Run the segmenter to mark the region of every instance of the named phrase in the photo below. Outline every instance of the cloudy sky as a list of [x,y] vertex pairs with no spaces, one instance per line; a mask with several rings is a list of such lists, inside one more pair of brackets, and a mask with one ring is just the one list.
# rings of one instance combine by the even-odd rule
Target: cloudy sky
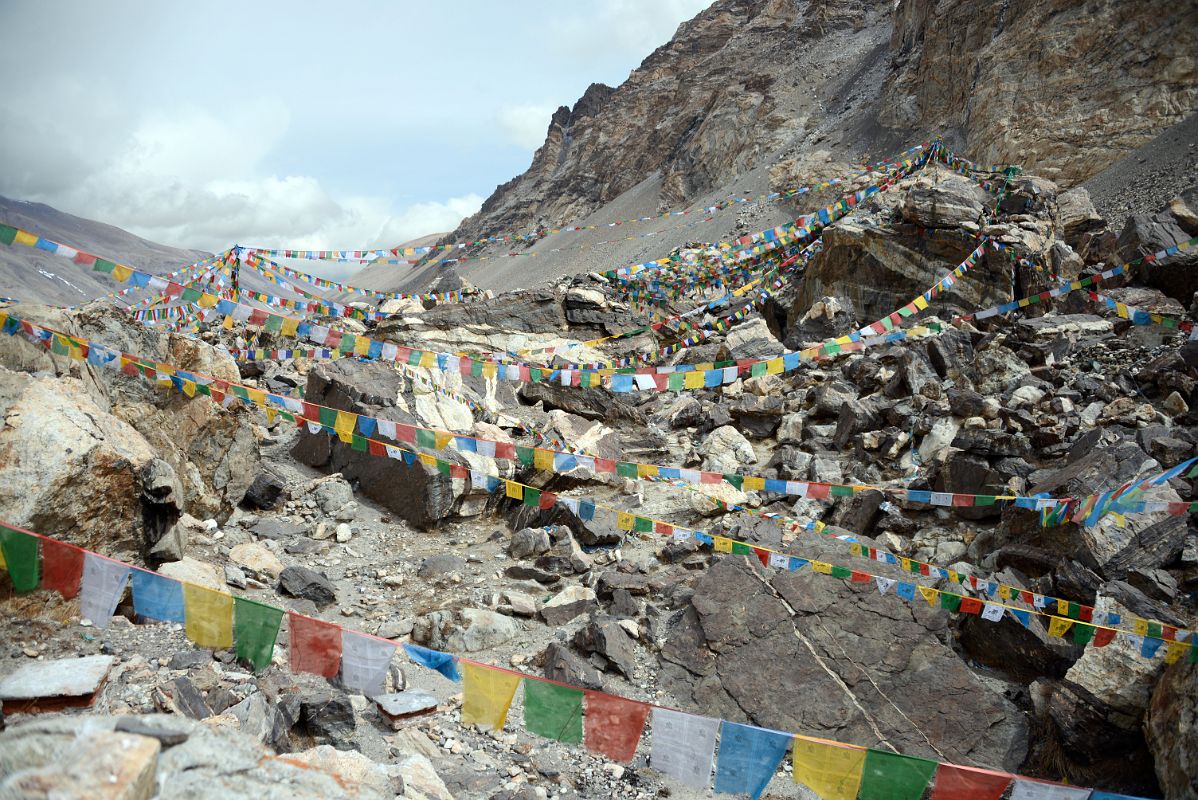
[[524,170],[543,139],[554,108],[572,104],[592,81],[618,85],[640,61],[711,0],[591,0],[587,3],[381,0],[166,3],[149,0],[0,0],[0,162],[0,195],[43,202],[72,213],[109,222],[163,243],[216,251],[233,243],[330,249],[390,245],[424,234],[450,230],[499,184]]

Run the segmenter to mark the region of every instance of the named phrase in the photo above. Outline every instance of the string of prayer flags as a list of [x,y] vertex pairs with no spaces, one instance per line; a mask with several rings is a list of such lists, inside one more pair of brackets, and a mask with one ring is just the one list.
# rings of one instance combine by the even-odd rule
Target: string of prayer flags
[[183,583],[145,570],[134,570],[132,577],[132,589],[134,609],[135,614],[143,618],[166,622],[186,623]]
[[870,749],[865,758],[858,800],[919,800],[937,768],[938,762],[920,758]]
[[757,800],[764,791],[790,748],[794,737],[790,734],[757,727],[724,721],[721,728],[718,759],[716,765],[715,791],[719,793],[748,794],[753,800]]
[[414,644],[404,643],[403,647],[410,660],[419,665],[434,670],[450,680],[461,682],[462,678],[457,667],[457,661],[455,657],[449,654],[433,650]]
[[604,755],[613,761],[628,763],[634,756],[651,706],[647,704],[588,690],[586,697],[585,732],[585,745],[587,749]]
[[1091,790],[1087,788],[1082,788],[1021,778],[1017,778],[1013,784],[1010,800],[1087,800],[1091,794]]
[[80,612],[82,617],[89,620],[99,629],[107,628],[126,587],[131,571],[129,566],[89,552],[85,554],[80,593]]
[[815,792],[823,800],[856,800],[861,781],[866,749],[829,743],[796,737],[792,749],[793,779],[795,783],[803,785]]
[[341,679],[346,688],[370,698],[383,694],[385,689],[385,682],[391,660],[396,650],[396,645],[391,642],[341,628]]
[[238,659],[253,666],[255,670],[262,670],[269,666],[273,657],[275,645],[284,610],[263,604],[247,598],[237,597],[234,601],[234,638],[236,655]]
[[940,764],[936,772],[931,800],[999,800],[1010,784],[1012,779],[1010,775],[977,768]]
[[306,672],[329,678],[336,677],[341,667],[342,643],[340,626],[288,611],[289,644],[289,659],[290,669],[294,672]]
[[15,591],[20,593],[32,591],[39,587],[39,572],[38,543],[36,538],[20,531],[0,525],[0,546],[9,575]]
[[698,716],[661,708],[654,708],[652,712],[652,734],[650,763],[653,769],[695,788],[706,789],[710,781],[720,720]]
[[539,681],[524,681],[524,726],[531,732],[548,739],[577,744],[583,742],[583,711],[584,691]]
[[217,650],[233,647],[233,596],[227,592],[185,583],[183,589],[186,634],[193,642],[202,647]]
[[519,675],[462,661],[461,667],[464,688],[461,714],[462,724],[477,725],[484,730],[497,731],[502,730],[516,690],[523,678]]
[[85,551],[52,539],[42,540],[42,587],[57,592],[65,599],[70,599],[76,596],[80,589],[84,565]]

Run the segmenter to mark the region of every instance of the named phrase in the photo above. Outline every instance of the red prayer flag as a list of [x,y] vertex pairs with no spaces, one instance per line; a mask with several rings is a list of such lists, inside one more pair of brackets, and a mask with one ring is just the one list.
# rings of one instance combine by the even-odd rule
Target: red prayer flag
[[935,776],[931,800],[998,800],[1012,781],[1012,775],[967,767],[949,765],[941,763],[938,767]]
[[806,497],[810,499],[828,499],[830,495],[830,485],[821,483],[809,483],[807,489]]
[[337,625],[299,615],[293,612],[288,612],[290,639],[290,669],[294,672],[308,672],[328,678],[336,677],[339,671],[341,659],[341,629]]
[[76,596],[79,591],[84,562],[84,551],[51,539],[42,539],[42,587],[59,592],[66,600]]
[[623,698],[595,692],[586,691],[584,721],[585,729],[585,745],[589,750],[603,754],[614,761],[625,762],[632,761],[651,706]]
[[983,603],[976,598],[968,597],[963,597],[959,606],[960,613],[979,614],[983,608]]
[[1116,631],[1108,628],[1096,628],[1094,637],[1091,643],[1093,647],[1103,647],[1110,643],[1116,637]]
[[851,581],[858,583],[867,583],[873,579],[869,574],[853,570],[851,573]]
[[543,510],[552,509],[557,500],[557,494],[542,491],[539,501],[539,508]]
[[753,549],[754,553],[759,559],[763,566],[768,567],[770,555],[768,551],[754,547]]

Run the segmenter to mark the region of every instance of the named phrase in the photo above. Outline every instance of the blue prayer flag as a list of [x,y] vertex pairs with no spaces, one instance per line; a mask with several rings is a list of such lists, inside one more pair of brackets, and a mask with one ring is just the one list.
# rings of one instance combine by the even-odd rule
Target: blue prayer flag
[[765,789],[788,750],[793,739],[791,734],[724,721],[722,726],[716,770],[715,789],[716,793],[744,793],[757,800]]
[[414,644],[404,643],[403,646],[406,653],[413,662],[436,671],[451,680],[457,681],[461,680],[456,664],[456,659],[450,654],[425,648]]
[[132,570],[132,591],[135,614],[143,617],[160,621],[184,623],[185,619],[182,584],[176,581],[154,573],[141,570]]

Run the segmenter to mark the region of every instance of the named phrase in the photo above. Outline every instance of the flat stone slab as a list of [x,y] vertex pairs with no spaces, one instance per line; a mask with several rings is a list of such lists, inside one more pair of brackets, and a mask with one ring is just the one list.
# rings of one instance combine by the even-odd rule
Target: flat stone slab
[[102,686],[115,662],[115,657],[98,655],[87,657],[46,661],[33,661],[23,665],[10,675],[0,681],[0,700],[16,702],[60,698],[85,698],[95,694]]
[[416,690],[410,690],[404,692],[379,695],[373,698],[384,715],[392,720],[429,712],[435,710],[438,704],[436,697],[427,692]]
[[266,518],[255,524],[251,529],[258,537],[278,540],[283,539],[291,539],[306,532],[307,526],[273,518]]

